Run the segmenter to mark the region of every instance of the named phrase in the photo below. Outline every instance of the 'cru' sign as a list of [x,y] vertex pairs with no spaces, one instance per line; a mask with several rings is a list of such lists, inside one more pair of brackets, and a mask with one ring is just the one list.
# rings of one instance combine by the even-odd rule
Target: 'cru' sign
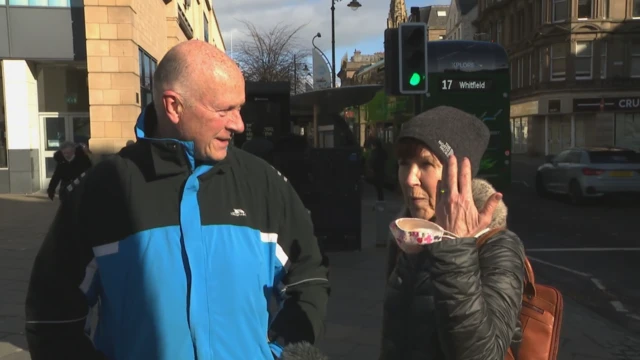
[[635,111],[640,109],[640,97],[623,97],[619,98],[597,98],[575,99],[573,102],[574,112],[588,112],[611,111]]

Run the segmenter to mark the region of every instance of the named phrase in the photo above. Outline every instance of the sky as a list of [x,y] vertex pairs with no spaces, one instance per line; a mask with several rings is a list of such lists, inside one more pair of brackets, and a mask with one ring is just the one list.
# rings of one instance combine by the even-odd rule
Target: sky
[[[232,55],[232,43],[237,44],[246,38],[246,27],[241,21],[247,21],[255,25],[260,29],[269,29],[279,23],[295,26],[306,25],[300,30],[298,40],[301,46],[312,48],[311,40],[316,33],[321,32],[321,38],[316,39],[315,43],[326,55],[331,61],[331,0],[213,0],[213,5],[228,53]],[[356,49],[365,54],[371,54],[377,51],[383,51],[383,37],[389,10],[390,0],[358,0],[363,5],[355,12],[346,6],[351,0],[338,0],[335,5],[336,61],[337,65],[346,52],[350,58]],[[405,0],[408,12],[411,6],[424,6],[442,4],[449,4],[450,0]]]

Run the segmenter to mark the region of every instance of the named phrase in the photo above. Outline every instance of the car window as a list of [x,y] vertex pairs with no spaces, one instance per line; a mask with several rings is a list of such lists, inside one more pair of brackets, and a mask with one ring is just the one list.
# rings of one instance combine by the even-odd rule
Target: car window
[[628,164],[632,163],[636,164],[640,163],[640,154],[633,151],[592,151],[588,153],[589,155],[589,159],[591,163],[602,164]]
[[570,163],[577,164],[581,163],[581,157],[582,153],[578,151],[571,151],[566,158],[564,162]]
[[554,158],[554,162],[560,163],[561,162],[565,162],[568,155],[569,154],[569,150],[565,150],[560,153]]

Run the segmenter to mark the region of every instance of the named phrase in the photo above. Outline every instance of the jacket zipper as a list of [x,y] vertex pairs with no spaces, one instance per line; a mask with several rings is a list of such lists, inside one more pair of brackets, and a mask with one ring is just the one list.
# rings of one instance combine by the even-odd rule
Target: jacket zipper
[[280,291],[280,295],[285,295],[286,292],[289,288],[297,286],[305,283],[312,282],[329,282],[329,280],[325,278],[308,278],[310,279],[306,279],[284,286]]

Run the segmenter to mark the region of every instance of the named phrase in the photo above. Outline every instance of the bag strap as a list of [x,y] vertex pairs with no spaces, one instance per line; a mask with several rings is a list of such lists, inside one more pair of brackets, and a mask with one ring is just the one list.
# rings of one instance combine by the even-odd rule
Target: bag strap
[[[525,285],[524,294],[530,299],[536,296],[535,279],[534,271],[526,255],[524,259],[525,274],[525,278],[524,285]],[[498,228],[494,228],[486,232],[481,236],[477,239],[476,243],[478,248],[482,247],[489,239],[500,232],[501,232],[507,229],[503,227]]]

